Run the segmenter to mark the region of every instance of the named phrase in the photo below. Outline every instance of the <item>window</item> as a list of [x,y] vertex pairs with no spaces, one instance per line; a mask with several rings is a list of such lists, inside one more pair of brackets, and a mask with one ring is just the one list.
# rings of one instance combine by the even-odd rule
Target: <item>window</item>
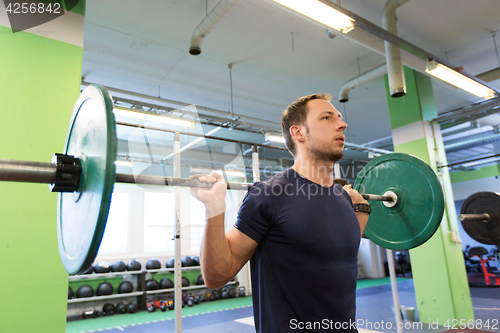
[[105,231],[103,237],[99,250],[99,254],[111,254],[126,253],[128,249],[129,210],[129,203],[130,197],[129,193],[121,192],[113,192],[112,195],[110,209]]
[[191,251],[199,251],[200,249],[202,237],[204,232],[204,228],[206,223],[205,219],[205,207],[203,203],[194,197],[190,195],[190,228],[191,236],[190,234],[191,247]]
[[173,240],[175,229],[175,193],[145,192],[144,196],[144,253],[173,252],[175,251],[175,243]]

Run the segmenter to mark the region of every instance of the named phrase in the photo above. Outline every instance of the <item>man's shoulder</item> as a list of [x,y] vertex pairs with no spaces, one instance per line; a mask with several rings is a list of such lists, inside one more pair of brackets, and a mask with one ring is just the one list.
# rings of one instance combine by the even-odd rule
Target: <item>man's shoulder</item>
[[276,186],[284,186],[288,184],[293,182],[293,178],[295,174],[292,169],[288,169],[274,175],[274,176],[266,180],[256,182],[249,188],[249,192],[258,189],[262,190],[265,189],[272,188]]

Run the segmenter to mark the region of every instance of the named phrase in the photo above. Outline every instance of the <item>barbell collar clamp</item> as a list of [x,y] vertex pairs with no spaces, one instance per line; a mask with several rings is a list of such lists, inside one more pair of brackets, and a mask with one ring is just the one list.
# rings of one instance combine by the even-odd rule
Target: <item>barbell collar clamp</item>
[[49,185],[51,192],[75,192],[79,188],[82,172],[82,168],[80,159],[75,157],[71,155],[60,154],[56,153],[52,159],[52,164],[55,164],[57,166],[55,179],[53,183]]
[[459,220],[462,222],[476,221],[489,222],[491,218],[491,217],[489,214],[485,213],[483,214],[460,214],[459,216]]

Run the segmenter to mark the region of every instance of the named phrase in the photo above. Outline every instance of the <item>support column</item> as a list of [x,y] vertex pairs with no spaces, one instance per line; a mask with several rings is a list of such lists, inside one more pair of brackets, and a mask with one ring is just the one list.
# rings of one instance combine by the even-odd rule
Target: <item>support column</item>
[[418,248],[410,250],[410,254],[418,312],[420,321],[426,324],[438,322],[439,325],[452,324],[451,320],[455,319],[467,321],[474,318],[461,246],[458,241],[458,228],[449,173],[445,168],[441,170],[437,168],[438,164],[446,166],[446,160],[441,133],[439,125],[430,123],[437,115],[431,79],[427,76],[405,66],[404,70],[407,86],[407,94],[401,98],[391,98],[386,74],[386,88],[394,147],[395,151],[414,155],[420,158],[431,166],[437,173],[445,193],[445,213],[440,227],[431,239]]
[[[71,11],[53,20],[24,31],[13,32],[5,10],[4,1],[0,2],[0,158],[49,162],[53,154],[63,150],[73,106],[79,96],[81,79],[83,48],[85,0],[80,0]],[[47,186],[42,184],[1,183],[0,188],[0,217],[2,229],[0,233],[0,255],[2,266],[0,277],[0,294],[4,301],[0,303],[0,332],[65,332],[67,304],[68,275],[61,262],[58,249],[57,230],[56,194],[50,192]],[[29,313],[19,308],[19,302],[29,304]]]

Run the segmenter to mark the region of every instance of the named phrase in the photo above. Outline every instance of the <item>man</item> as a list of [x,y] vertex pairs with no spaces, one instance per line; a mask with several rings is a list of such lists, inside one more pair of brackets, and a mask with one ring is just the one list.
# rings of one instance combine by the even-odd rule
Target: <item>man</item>
[[211,189],[194,188],[191,192],[206,205],[207,223],[201,247],[201,263],[204,279],[208,288],[221,287],[234,277],[247,261],[251,259],[252,289],[256,332],[268,333],[329,330],[334,331],[355,332],[355,293],[357,277],[357,255],[360,239],[369,215],[369,206],[359,193],[348,185],[343,188],[333,181],[333,164],[342,157],[345,138],[343,133],[347,126],[341,115],[330,102],[331,96],[327,94],[313,94],[299,99],[290,105],[282,114],[282,132],[287,147],[294,158],[294,166],[264,182],[256,182],[246,195],[233,228],[224,231],[224,218],[226,185],[222,176],[217,174],[194,176],[204,182],[216,182]]

